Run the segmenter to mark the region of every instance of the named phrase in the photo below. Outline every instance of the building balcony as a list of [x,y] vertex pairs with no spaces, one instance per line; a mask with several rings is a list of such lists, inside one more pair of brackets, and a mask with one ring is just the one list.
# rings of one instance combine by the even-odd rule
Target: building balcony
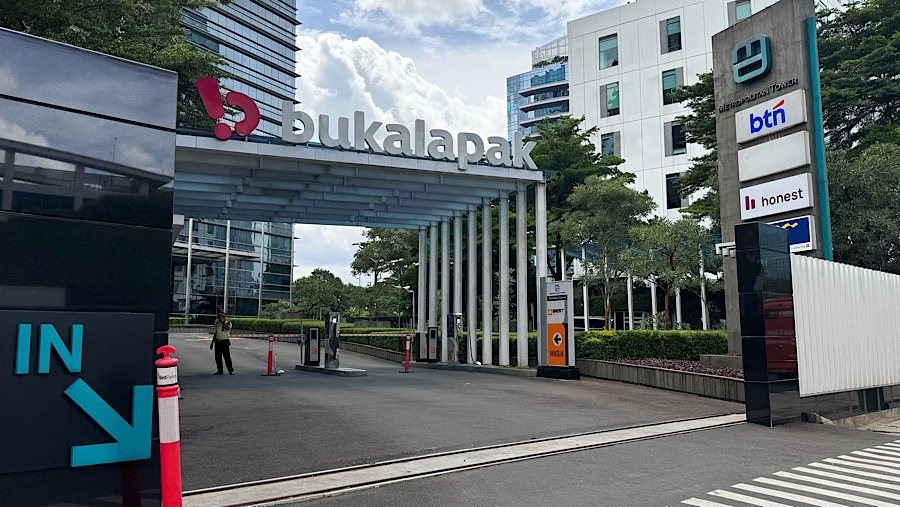
[[557,119],[563,115],[570,113],[568,112],[561,112],[527,119],[520,122],[518,126],[525,128],[533,126],[546,119]]
[[568,95],[563,95],[565,96],[554,97],[547,99],[542,100],[529,103],[520,106],[520,111],[525,112],[533,111],[540,108],[555,104],[562,103],[568,103],[569,97]]
[[522,96],[527,97],[544,92],[549,92],[568,89],[568,80],[563,80],[559,81],[553,81],[521,89],[518,93]]

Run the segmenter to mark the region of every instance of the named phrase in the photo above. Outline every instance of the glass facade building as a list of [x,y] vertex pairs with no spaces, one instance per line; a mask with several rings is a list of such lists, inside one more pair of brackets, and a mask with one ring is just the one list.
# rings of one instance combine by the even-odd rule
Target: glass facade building
[[561,37],[532,51],[533,70],[507,78],[507,99],[508,139],[512,140],[514,133],[519,132],[526,136],[537,134],[536,125],[544,119],[553,119],[569,112],[568,89],[569,70],[567,52],[568,46],[566,37]]
[[256,100],[262,117],[256,133],[280,137],[282,100],[295,100],[297,72],[295,54],[300,49],[296,46],[295,29],[300,23],[296,17],[296,0],[235,0],[227,5],[218,4],[201,10],[187,9],[183,13],[182,22],[187,32],[188,40],[204,49],[219,53],[227,62],[224,69],[233,74],[235,78],[221,79],[220,84],[225,90],[241,92]]
[[[234,316],[257,316],[265,304],[289,299],[291,294],[292,240],[292,224],[192,219],[186,221],[184,229],[177,236],[173,249],[172,284],[172,314],[179,316],[189,315],[191,322],[211,321],[218,308],[226,308],[227,313]],[[190,264],[190,277],[186,276]],[[190,306],[185,305],[189,297]],[[229,268],[226,276],[226,262]]]

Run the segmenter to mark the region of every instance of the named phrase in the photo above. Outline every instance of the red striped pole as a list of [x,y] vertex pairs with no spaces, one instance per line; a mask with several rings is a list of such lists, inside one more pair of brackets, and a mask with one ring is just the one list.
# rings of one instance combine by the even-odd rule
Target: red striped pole
[[404,370],[400,373],[410,373],[409,367],[410,361],[411,334],[407,333],[406,336],[405,347],[405,351]]
[[269,332],[268,339],[268,347],[267,370],[267,375],[271,376],[275,375],[274,368],[274,359],[273,354],[274,340],[274,336],[272,332]]
[[180,438],[178,396],[179,388],[177,370],[178,360],[168,355],[175,352],[175,348],[169,345],[165,345],[157,349],[157,354],[161,354],[165,357],[156,360],[159,425],[162,502],[162,507],[182,507],[182,483],[180,453]]

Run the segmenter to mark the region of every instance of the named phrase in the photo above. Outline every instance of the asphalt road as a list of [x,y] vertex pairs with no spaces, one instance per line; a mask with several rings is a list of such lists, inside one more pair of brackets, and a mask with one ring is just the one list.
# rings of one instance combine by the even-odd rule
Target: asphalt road
[[190,490],[284,476],[444,451],[705,416],[742,412],[742,405],[620,383],[588,380],[576,382],[414,368],[414,374],[399,374],[399,365],[349,353],[342,356],[342,366],[367,369],[367,377],[347,378],[294,370],[298,349],[297,345],[277,343],[278,365],[287,372],[281,377],[263,377],[267,342],[248,339],[233,339],[234,376],[212,376],[215,368],[208,335],[172,333],[169,342],[176,346],[183,397],[180,407],[184,490]]

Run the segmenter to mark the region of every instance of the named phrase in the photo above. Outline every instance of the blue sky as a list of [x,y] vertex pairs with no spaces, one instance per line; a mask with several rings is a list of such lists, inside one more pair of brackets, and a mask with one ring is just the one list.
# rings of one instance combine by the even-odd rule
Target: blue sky
[[[411,124],[421,117],[431,126],[455,132],[468,131],[484,136],[506,136],[505,77],[530,70],[532,49],[565,34],[567,21],[621,4],[621,0],[298,0],[298,16],[302,23],[298,30],[298,102],[306,113],[349,117],[358,109],[375,121]],[[367,279],[351,277],[349,266],[362,229],[307,226],[296,226],[296,234],[303,238],[296,243],[295,276],[304,276],[319,266],[330,270],[347,282],[366,284]]]

